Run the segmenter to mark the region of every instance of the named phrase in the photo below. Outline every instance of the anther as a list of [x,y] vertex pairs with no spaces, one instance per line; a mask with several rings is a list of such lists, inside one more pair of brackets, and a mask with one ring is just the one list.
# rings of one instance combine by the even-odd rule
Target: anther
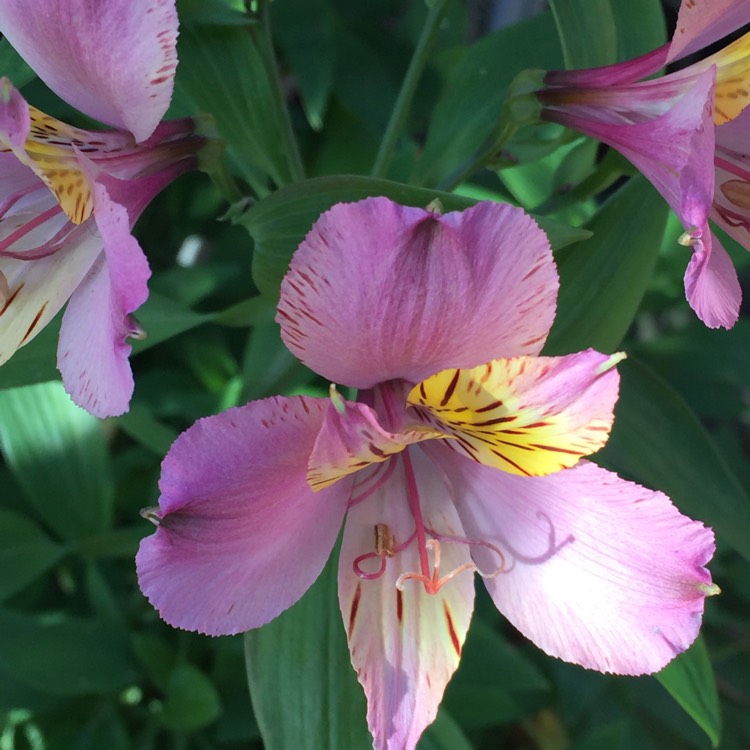
[[147,333],[146,331],[134,315],[129,314],[126,319],[128,329],[127,334],[128,338],[136,340],[143,340],[147,338]]

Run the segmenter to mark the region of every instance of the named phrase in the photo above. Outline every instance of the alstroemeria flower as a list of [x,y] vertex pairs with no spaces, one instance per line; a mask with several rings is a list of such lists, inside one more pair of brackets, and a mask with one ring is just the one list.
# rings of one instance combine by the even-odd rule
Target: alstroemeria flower
[[[750,33],[717,53],[686,68],[654,80],[640,80],[658,71],[661,67],[703,47],[750,21],[750,2],[696,0],[682,5],[673,42],[637,59],[597,69],[549,72],[544,77],[545,88],[538,92],[545,119],[555,121],[596,138],[620,151],[650,180],[681,219],[686,231],[680,242],[693,248],[693,254],[684,277],[687,300],[707,327],[732,327],[738,318],[742,292],[729,256],[707,224],[714,198],[714,151],[718,161],[724,125],[739,116],[750,100]],[[746,236],[742,242],[750,248]]]
[[66,388],[75,402],[101,418],[126,412],[133,389],[127,337],[143,333],[131,314],[147,299],[148,262],[130,230],[143,209],[166,184],[182,173],[197,166],[196,153],[206,139],[196,136],[192,119],[159,124],[170,102],[176,63],[177,14],[172,0],[112,0],[94,5],[84,0],[5,0],[0,18],[0,31],[52,90],[85,113],[117,129],[110,131],[86,131],[69,126],[29,106],[8,80],[0,78],[0,365],[36,336],[70,298],[62,323],[57,360]]
[[338,204],[321,216],[296,252],[282,284],[277,316],[288,349],[324,378],[359,390],[357,401],[348,401],[332,387],[331,398],[267,398],[199,421],[176,440],[162,466],[160,507],[147,513],[158,525],[156,533],[142,542],[137,558],[140,587],[168,624],[213,635],[236,633],[263,625],[298,600],[323,569],[345,518],[339,561],[339,602],[354,667],[367,695],[369,724],[376,748],[413,748],[425,727],[434,719],[444,688],[458,664],[473,609],[473,570],[480,574],[500,612],[547,653],[601,671],[634,674],[656,671],[692,642],[699,629],[705,596],[714,590],[705,565],[714,550],[712,531],[680,514],[665,495],[642,488],[581,459],[607,442],[618,389],[617,356],[588,351],[563,357],[538,357],[555,315],[558,279],[547,237],[521,209],[489,202],[445,216],[374,197],[354,204]]

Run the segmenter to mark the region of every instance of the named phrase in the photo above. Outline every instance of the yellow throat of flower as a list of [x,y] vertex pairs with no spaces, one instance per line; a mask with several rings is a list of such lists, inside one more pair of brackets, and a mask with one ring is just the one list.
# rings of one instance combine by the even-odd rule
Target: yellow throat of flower
[[25,154],[27,158],[21,160],[39,176],[54,194],[63,211],[74,224],[80,224],[91,216],[93,209],[93,198],[91,186],[87,177],[80,165],[74,146],[86,146],[86,141],[80,137],[81,131],[53,118],[34,108],[29,106],[31,121],[30,133],[25,145]]
[[736,118],[750,103],[750,32],[703,61],[700,65],[717,65],[715,92],[714,123],[720,125]]

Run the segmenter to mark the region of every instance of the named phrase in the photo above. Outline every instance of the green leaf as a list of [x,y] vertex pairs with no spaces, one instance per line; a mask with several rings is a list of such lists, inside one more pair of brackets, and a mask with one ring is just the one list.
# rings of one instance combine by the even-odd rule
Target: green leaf
[[334,554],[317,581],[298,603],[261,629],[245,634],[248,678],[253,705],[266,750],[287,750],[291,748],[304,748],[308,750],[354,750],[371,747],[372,741],[365,722],[365,700],[351,664],[337,598],[337,555]]
[[627,60],[655,49],[666,41],[666,28],[662,3],[658,0],[628,0],[627,4],[614,0],[550,0],[564,54],[565,66],[569,69],[594,67]]
[[631,59],[656,49],[667,41],[666,26],[663,3],[659,0],[630,0],[626,3],[611,0],[611,9],[617,34],[617,61],[623,61]]
[[541,707],[542,696],[550,690],[549,682],[537,668],[517,649],[509,644],[503,636],[480,618],[475,617],[470,628],[459,669],[446,691],[444,705],[454,716],[460,717],[463,726],[472,728],[486,728],[518,719]]
[[112,521],[113,486],[101,422],[74,404],[58,381],[0,391],[0,445],[7,462],[29,501],[41,518],[65,540],[73,540],[108,528]]
[[722,726],[717,689],[712,665],[703,639],[700,635],[690,649],[676,657],[671,663],[654,676],[706,733],[710,739],[714,748],[719,746]]
[[217,691],[210,679],[192,664],[181,663],[176,666],[170,677],[161,720],[171,730],[181,732],[193,732],[213,722],[221,713],[221,705]]
[[94,621],[77,618],[26,615],[0,608],[0,669],[26,686],[54,695],[81,695],[93,693],[109,693],[123,689],[135,677],[130,660],[127,644],[122,635]]
[[550,0],[550,5],[556,22],[566,68],[588,68],[617,62],[617,34],[611,0]]
[[473,158],[497,127],[508,87],[515,76],[525,68],[558,69],[563,65],[559,44],[555,36],[553,19],[551,13],[543,13],[527,21],[508,27],[489,35],[460,53],[452,66],[448,82],[432,116],[424,149],[416,166],[412,182],[422,185],[452,184],[452,175],[462,173],[465,166],[473,162]]
[[[350,175],[309,179],[281,189],[256,204],[236,221],[247,228],[256,243],[253,261],[253,276],[257,287],[269,297],[278,298],[279,285],[294,252],[320,214],[338,202],[355,201],[371,196],[386,196],[403,205],[425,207],[434,199],[439,199],[446,211],[462,210],[475,204],[476,200],[454,194],[410,186],[386,180]],[[590,236],[586,230],[576,229],[547,218],[536,218],[548,236],[554,249]]]
[[60,327],[61,315],[58,315],[29,343],[14,353],[12,357],[0,367],[0,389],[15,388],[33,384],[59,380],[60,376],[56,366],[56,354]]
[[164,341],[194,328],[210,320],[212,316],[197,313],[180,303],[160,294],[151,293],[148,299],[141,308],[137,311],[136,316],[146,333],[145,338],[133,342],[133,354],[137,354],[150,348]]
[[195,23],[182,23],[178,45],[179,65],[175,85],[176,108],[180,114],[192,115],[199,111],[213,114],[220,135],[226,142],[228,154],[243,176],[255,189],[263,191],[268,177],[277,185],[289,183],[293,175],[280,135],[283,126],[274,91],[273,77],[267,69],[255,38],[255,25],[238,24]]
[[719,537],[750,561],[750,498],[731,471],[711,437],[687,404],[669,385],[644,365],[627,359],[618,368],[621,375],[620,394],[613,431],[605,448],[596,455],[597,461],[625,476],[665,492],[684,513],[699,519],[713,527]]
[[36,75],[33,71],[13,48],[5,38],[0,39],[0,72],[11,81],[16,88],[20,88],[35,79]]
[[612,352],[617,348],[635,317],[651,276],[665,231],[669,208],[644,177],[638,177],[631,180],[608,201],[587,226],[594,234],[585,244],[571,246],[556,255],[561,281],[557,315],[545,348],[545,354],[563,354],[591,347],[603,352]]
[[434,722],[428,726],[417,745],[417,750],[472,750],[472,746],[458,724],[443,706],[441,707]]
[[41,576],[65,554],[65,548],[51,540],[48,535],[31,520],[23,515],[5,510],[0,510],[0,588],[0,601],[4,600]]
[[314,130],[321,130],[323,123],[323,118],[333,84],[335,57],[334,32],[329,9],[325,0],[287,0],[273,6],[273,27],[281,49],[293,70],[301,91],[303,107],[309,123]]

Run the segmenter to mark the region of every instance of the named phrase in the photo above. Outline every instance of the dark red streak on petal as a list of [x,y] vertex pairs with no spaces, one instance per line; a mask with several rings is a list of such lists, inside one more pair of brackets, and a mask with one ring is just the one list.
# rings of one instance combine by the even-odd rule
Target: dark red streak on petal
[[348,629],[348,638],[351,639],[354,627],[361,595],[361,584],[358,582],[354,595],[351,607]]
[[46,301],[34,318],[26,333],[19,343],[19,346],[24,344],[29,338],[39,321],[42,316],[47,305]]
[[13,292],[7,300],[0,311],[0,315],[4,314],[10,305],[14,300],[25,284],[21,283]]
[[455,629],[447,603],[444,600],[443,604],[450,637],[454,648],[459,659],[461,655],[461,645]]
[[449,385],[441,402],[440,401],[440,406],[445,406],[448,402],[454,392],[460,376],[460,369],[457,369]]
[[396,588],[397,604],[397,610],[396,610],[398,622],[401,623],[403,615],[403,598],[402,591]]

